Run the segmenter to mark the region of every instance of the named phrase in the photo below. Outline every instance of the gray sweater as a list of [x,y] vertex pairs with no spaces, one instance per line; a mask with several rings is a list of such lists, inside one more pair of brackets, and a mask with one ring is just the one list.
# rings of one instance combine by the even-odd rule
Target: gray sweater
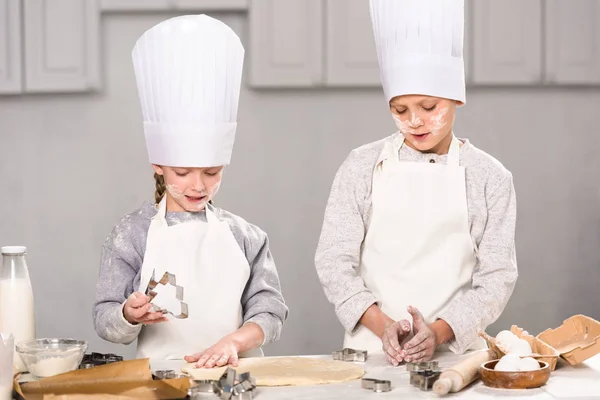
[[[143,327],[141,324],[133,325],[123,318],[122,307],[128,296],[139,288],[141,271],[151,219],[157,212],[154,206],[146,202],[136,211],[127,215],[115,226],[103,245],[93,315],[95,328],[99,336],[111,342],[127,344],[135,340]],[[250,276],[241,299],[244,323],[253,322],[260,326],[264,333],[264,343],[269,343],[278,339],[289,311],[283,299],[278,274],[270,251],[267,235],[261,230],[240,217],[216,207],[214,211],[218,219],[227,222],[240,248],[247,258],[250,268]],[[198,213],[182,212],[169,212],[165,217],[169,226],[196,219],[206,222],[206,215],[203,211]]]
[[[461,139],[463,143],[459,153],[460,163],[466,170],[466,188],[470,233],[476,250],[477,262],[472,277],[472,289],[451,302],[440,318],[447,322],[454,331],[455,338],[450,344],[450,350],[462,354],[476,338],[478,329],[484,329],[501,315],[513,291],[518,276],[515,249],[516,199],[512,176],[497,160],[474,146],[467,140]],[[335,308],[336,314],[347,332],[354,332],[357,328],[362,314],[373,304],[379,302],[356,271],[361,259],[361,247],[370,223],[372,209],[371,196],[372,177],[375,165],[386,141],[393,140],[393,136],[360,147],[352,151],[336,174],[326,208],[322,230],[315,258],[315,265],[326,295]],[[405,145],[399,150],[399,159],[403,161],[447,163],[447,155],[421,153]]]

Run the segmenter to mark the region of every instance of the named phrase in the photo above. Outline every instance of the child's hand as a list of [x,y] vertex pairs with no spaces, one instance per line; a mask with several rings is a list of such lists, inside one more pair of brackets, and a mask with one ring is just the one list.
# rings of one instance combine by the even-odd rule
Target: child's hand
[[405,345],[404,350],[405,355],[404,358],[406,362],[414,362],[429,361],[432,357],[438,343],[436,332],[425,321],[424,317],[418,309],[412,306],[408,306],[408,311],[413,318],[413,331],[415,336]]
[[149,297],[139,292],[133,292],[128,298],[123,308],[123,315],[128,322],[132,324],[153,324],[167,321],[168,319],[160,312],[150,312],[152,306],[149,302]]
[[190,356],[186,356],[185,359],[188,362],[197,362],[195,367],[199,368],[203,367],[206,368],[221,367],[230,364],[237,368],[238,364],[238,348],[231,334],[222,339],[214,345],[202,352]]
[[382,348],[390,364],[397,366],[403,361],[404,353],[401,346],[403,340],[410,332],[410,323],[406,320],[400,320],[402,321],[397,321],[391,324],[386,328],[382,337]]
[[251,322],[244,325],[236,331],[226,336],[214,345],[202,352],[189,356],[184,357],[187,362],[196,362],[196,368],[202,367],[207,368],[219,367],[230,364],[236,368],[238,365],[238,354],[260,347],[264,340],[264,334],[260,326]]

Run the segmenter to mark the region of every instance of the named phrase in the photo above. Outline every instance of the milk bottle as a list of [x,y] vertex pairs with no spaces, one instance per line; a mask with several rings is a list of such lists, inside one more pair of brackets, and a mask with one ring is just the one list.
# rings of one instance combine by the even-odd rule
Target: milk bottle
[[[13,334],[15,344],[35,339],[35,325],[33,292],[25,257],[27,247],[21,246],[6,246],[0,248],[2,255],[2,262],[0,266],[0,332]],[[19,355],[14,353],[14,366],[18,371],[23,372],[27,370]]]

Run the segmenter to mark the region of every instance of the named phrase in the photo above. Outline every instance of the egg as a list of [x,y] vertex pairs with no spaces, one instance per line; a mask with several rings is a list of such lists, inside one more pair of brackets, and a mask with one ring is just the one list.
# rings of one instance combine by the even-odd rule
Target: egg
[[516,335],[511,332],[507,330],[503,330],[497,334],[496,339],[497,341],[509,343],[510,342],[515,341],[519,338]]
[[501,361],[506,361],[515,362],[520,361],[521,358],[519,356],[512,354],[506,354],[508,355],[504,355],[500,360]]
[[516,335],[511,332],[507,330],[502,330],[504,331],[499,332],[497,336],[496,337],[496,342],[497,344],[503,351],[508,352],[514,342],[518,341],[519,339]]
[[502,357],[496,365],[494,370],[499,371],[511,372],[515,372],[520,370],[520,363],[521,359],[517,356],[513,354],[509,354]]
[[519,362],[519,370],[522,371],[531,371],[540,369],[540,365],[538,361],[533,358],[529,357],[528,357],[521,359]]
[[523,339],[517,339],[519,340],[513,342],[510,346],[509,350],[509,354],[513,354],[519,356],[526,356],[531,355],[532,351],[531,347],[527,341]]

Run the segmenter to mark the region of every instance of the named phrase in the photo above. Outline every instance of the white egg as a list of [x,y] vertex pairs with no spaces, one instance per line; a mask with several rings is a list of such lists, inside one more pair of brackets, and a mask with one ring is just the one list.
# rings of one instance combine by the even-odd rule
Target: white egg
[[513,372],[519,371],[520,363],[520,359],[517,355],[508,354],[501,358],[494,368],[494,370],[498,371]]
[[528,357],[521,359],[519,363],[519,370],[522,371],[531,371],[540,369],[540,365],[538,361],[533,358],[529,357]]
[[496,344],[500,349],[502,351],[507,354],[509,351],[514,341],[507,341],[509,342],[503,341],[497,341]]
[[531,355],[532,351],[531,347],[527,341],[523,339],[519,339],[510,345],[509,354],[514,354],[518,356],[526,356]]
[[519,338],[511,332],[507,330],[502,330],[496,337],[496,342],[500,349],[504,351],[504,352],[508,352],[510,349],[513,343],[519,340]]
[[509,360],[518,361],[522,359],[517,355],[513,354],[512,354],[507,354],[502,357],[501,360]]
[[506,343],[510,343],[510,342],[518,340],[517,336],[511,332],[507,330],[503,330],[497,334],[496,339],[498,341]]

